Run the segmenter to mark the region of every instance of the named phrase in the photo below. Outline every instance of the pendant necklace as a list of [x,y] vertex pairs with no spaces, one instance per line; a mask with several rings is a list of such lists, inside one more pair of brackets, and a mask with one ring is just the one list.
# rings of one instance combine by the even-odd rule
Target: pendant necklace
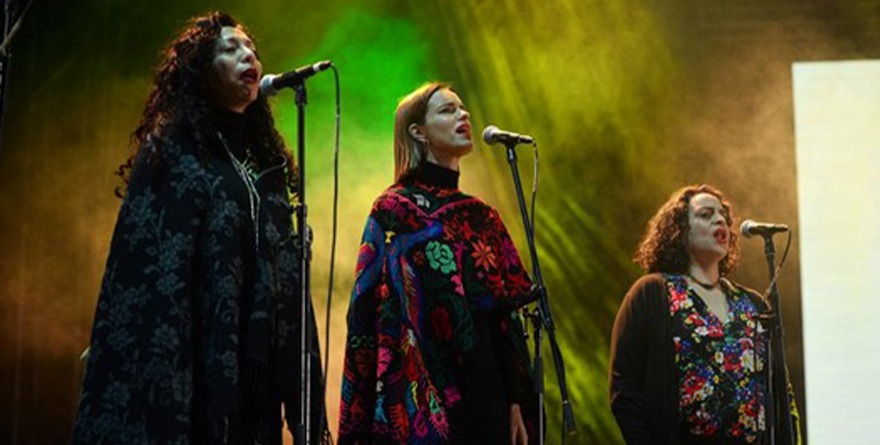
[[720,279],[712,283],[708,283],[700,281],[691,274],[687,272],[687,276],[695,283],[706,290],[712,290],[716,288],[718,286]]

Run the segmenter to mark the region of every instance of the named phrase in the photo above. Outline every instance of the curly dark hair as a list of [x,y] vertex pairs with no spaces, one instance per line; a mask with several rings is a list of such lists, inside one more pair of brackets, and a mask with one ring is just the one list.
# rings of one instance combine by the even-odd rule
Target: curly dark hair
[[[708,184],[686,186],[674,192],[649,221],[646,232],[635,254],[634,261],[648,273],[686,273],[689,267],[690,259],[687,249],[687,237],[689,229],[688,210],[690,201],[696,194],[707,193],[718,198],[726,214],[725,218],[729,228],[733,226],[734,218],[731,205],[718,189]],[[719,273],[724,277],[734,270],[738,263],[740,251],[739,238],[734,230],[729,230],[728,254],[719,262]]]
[[[116,195],[122,198],[130,180],[131,171],[140,150],[149,145],[148,161],[155,163],[162,162],[162,142],[169,139],[190,144],[194,147],[196,155],[205,160],[208,154],[208,142],[215,136],[208,131],[207,116],[210,109],[209,75],[215,55],[215,47],[224,26],[245,28],[231,16],[225,13],[216,11],[190,19],[178,37],[172,41],[162,53],[140,123],[131,135],[130,144],[131,153],[125,162],[119,166],[116,173],[124,183],[116,189]],[[297,170],[292,157],[285,147],[284,141],[276,129],[269,105],[265,97],[261,95],[244,110],[246,124],[245,137],[254,143],[252,149],[259,165],[269,165],[281,155],[287,160],[287,184],[290,191],[294,194]]]

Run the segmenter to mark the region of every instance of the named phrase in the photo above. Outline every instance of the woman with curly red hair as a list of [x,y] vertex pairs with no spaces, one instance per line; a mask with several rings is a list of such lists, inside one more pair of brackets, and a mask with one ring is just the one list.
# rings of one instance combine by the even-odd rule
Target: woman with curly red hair
[[459,160],[473,150],[470,116],[456,92],[443,83],[429,83],[404,98],[397,107],[394,138],[395,182],[377,198],[367,221],[358,260],[356,280],[349,308],[338,444],[526,444],[537,436],[528,432],[537,419],[528,353],[517,309],[530,300],[530,281],[498,212],[483,202],[458,190]]
[[764,369],[766,342],[762,336],[759,315],[767,309],[760,295],[725,278],[736,267],[739,256],[738,236],[731,228],[734,221],[731,205],[720,191],[708,185],[691,185],[676,191],[649,221],[647,230],[634,259],[648,273],[634,284],[626,295],[615,320],[611,341],[610,382],[611,408],[627,444],[759,444],[766,431],[766,376]]
[[[295,168],[276,129],[267,103],[257,88],[263,70],[253,42],[242,26],[227,14],[216,12],[192,19],[164,53],[147,100],[142,119],[132,136],[133,155],[118,170],[124,184],[117,192],[123,198],[110,249],[97,306],[73,439],[74,443],[142,443],[281,444],[282,405],[289,419],[298,419],[300,357],[297,252],[291,214]],[[320,369],[313,370],[313,394],[323,394]],[[313,397],[314,414],[323,410],[323,400]],[[326,431],[324,425],[313,424],[312,431]]]

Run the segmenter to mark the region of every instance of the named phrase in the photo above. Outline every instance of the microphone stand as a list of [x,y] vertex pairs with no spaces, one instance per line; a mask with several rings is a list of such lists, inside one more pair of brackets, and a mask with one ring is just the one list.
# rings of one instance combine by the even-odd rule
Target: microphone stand
[[307,223],[307,213],[305,179],[306,173],[305,150],[305,109],[307,100],[304,78],[294,86],[297,110],[297,140],[298,164],[297,191],[300,203],[296,208],[297,228],[300,234],[298,247],[300,256],[299,274],[301,283],[300,290],[301,315],[300,320],[300,342],[301,346],[300,381],[300,412],[299,423],[294,429],[294,444],[311,445],[311,355],[310,348],[313,343],[311,324],[310,270],[312,235],[311,230]]
[[511,170],[527,240],[532,264],[534,282],[531,293],[539,298],[534,311],[527,311],[526,315],[532,322],[534,333],[535,354],[533,367],[535,374],[535,389],[538,396],[538,444],[544,444],[545,438],[543,364],[542,342],[543,338],[542,331],[547,330],[563,407],[563,416],[564,430],[568,435],[575,432],[574,416],[568,393],[563,358],[555,334],[555,328],[536,250],[533,229],[529,220],[517,164],[516,141],[510,141],[505,143],[507,150],[507,157]]
[[790,411],[791,402],[786,361],[784,350],[784,334],[779,294],[776,284],[775,249],[771,233],[762,234],[765,245],[765,252],[771,283],[769,295],[769,312],[761,315],[761,320],[767,323],[769,328],[765,334],[765,338],[769,333],[769,346],[766,350],[765,368],[767,387],[767,398],[770,402],[770,409],[765,408],[768,420],[769,445],[794,445],[796,437]]

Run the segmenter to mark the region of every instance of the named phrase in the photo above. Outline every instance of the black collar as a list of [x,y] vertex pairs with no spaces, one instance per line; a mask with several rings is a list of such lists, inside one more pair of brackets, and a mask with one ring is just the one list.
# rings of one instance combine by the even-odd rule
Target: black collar
[[458,189],[458,183],[460,175],[459,171],[452,170],[426,161],[416,168],[409,171],[400,182],[417,182],[424,185],[437,187],[443,189]]
[[215,130],[215,132],[222,134],[222,138],[228,146],[227,148],[239,159],[245,159],[248,146],[245,135],[246,121],[246,116],[242,113],[237,113],[229,110],[212,107],[206,113],[211,125]]

